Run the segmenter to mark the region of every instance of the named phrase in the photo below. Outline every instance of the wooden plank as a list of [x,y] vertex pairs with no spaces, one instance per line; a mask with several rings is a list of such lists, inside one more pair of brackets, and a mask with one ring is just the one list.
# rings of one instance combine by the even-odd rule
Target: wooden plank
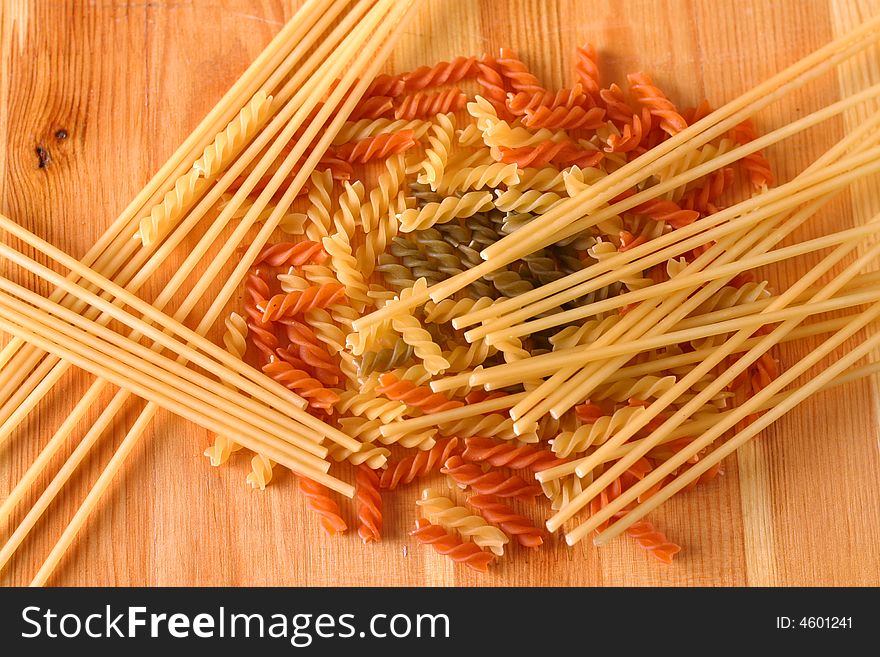
[[[553,538],[548,549],[533,553],[517,550],[487,577],[476,576],[411,543],[405,534],[415,516],[412,487],[388,498],[386,513],[387,540],[364,548],[354,534],[329,540],[302,506],[291,477],[280,474],[267,492],[253,492],[244,482],[250,464],[242,453],[224,467],[212,470],[200,453],[211,439],[204,431],[162,413],[51,583],[60,584],[176,585],[185,584],[595,585],[880,584],[880,508],[875,383],[861,383],[809,401],[728,462],[725,477],[671,501],[652,518],[685,547],[674,567],[659,567],[627,540],[597,550],[585,544],[571,550]],[[292,11],[283,0],[257,0],[60,3],[14,0],[0,4],[0,210],[73,253],[82,254],[266,43]],[[706,98],[718,106],[880,8],[866,0],[716,3],[709,0],[682,0],[610,2],[514,0],[428,2],[389,64],[389,70],[403,70],[463,53],[479,54],[513,46],[549,86],[571,82],[573,47],[587,40],[599,46],[605,80],[622,80],[626,72],[645,69],[682,106]],[[0,578],[3,584],[26,584],[123,434],[121,421]],[[10,489],[90,380],[76,374],[52,403],[0,449],[0,492]],[[818,82],[758,116],[758,129],[768,131],[876,78],[874,59]],[[770,151],[779,178],[786,179],[835,141],[860,118],[857,113]],[[865,219],[880,209],[875,184],[871,194],[835,201],[807,231],[815,233]],[[804,263],[776,267],[767,274],[783,287],[798,277]],[[782,348],[783,361],[794,362],[816,343]],[[155,294],[165,277],[148,286],[147,295]]]

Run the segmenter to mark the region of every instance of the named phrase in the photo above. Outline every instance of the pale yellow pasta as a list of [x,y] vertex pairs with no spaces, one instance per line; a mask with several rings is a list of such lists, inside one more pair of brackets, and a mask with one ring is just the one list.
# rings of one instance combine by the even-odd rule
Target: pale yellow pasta
[[[615,256],[618,252],[617,248],[612,243],[605,241],[598,241],[595,245],[588,250],[589,255],[598,261],[605,260]],[[627,275],[619,280],[631,291],[642,289],[653,284],[653,281],[649,278],[636,275]]]
[[558,194],[568,193],[565,183],[565,175],[568,170],[560,170],[550,166],[539,168],[531,168],[519,169],[519,181],[510,186],[524,190],[535,190],[543,192],[554,192]]
[[[223,337],[224,346],[231,355],[243,360],[247,349],[248,326],[246,320],[241,316],[234,312],[225,319],[225,331]],[[205,449],[204,454],[209,460],[212,466],[219,466],[226,462],[232,454],[241,449],[239,445],[226,436],[216,434],[214,444]]]
[[[293,212],[289,211],[284,214],[277,227],[283,232],[292,235],[299,235],[303,234],[306,225],[309,220],[307,214],[300,212]],[[232,214],[231,219],[235,220],[243,218],[253,206],[253,201],[249,199],[244,199]],[[256,218],[255,222],[264,224],[275,211],[276,207],[273,203],[267,203],[265,207]],[[221,198],[216,207],[218,211],[222,211],[228,204],[233,195],[224,194]]]
[[608,399],[618,402],[623,402],[630,399],[645,400],[657,398],[672,388],[677,381],[676,377],[671,375],[663,376],[647,375],[642,377],[621,379],[612,383],[599,386],[590,396],[590,401],[596,401]]
[[328,447],[328,454],[334,461],[339,462],[346,461],[356,466],[366,463],[373,470],[385,467],[390,452],[387,448],[377,446],[371,443],[363,443],[357,451],[348,450],[343,446],[334,443]]
[[558,204],[565,198],[553,192],[542,192],[535,190],[524,191],[517,189],[509,189],[507,190],[496,190],[495,206],[498,210],[515,213],[545,213]]
[[345,288],[346,295],[352,306],[359,310],[363,310],[370,302],[367,292],[368,288],[363,275],[358,266],[357,260],[352,254],[351,246],[343,233],[337,233],[323,239],[322,243],[329,256],[338,280]]
[[450,170],[454,170],[463,169],[492,164],[496,163],[489,148],[479,148],[472,151],[459,151],[450,156],[447,166]]
[[306,228],[306,235],[310,240],[319,242],[324,238],[329,236],[333,226],[332,201],[332,194],[334,185],[332,173],[329,169],[322,171],[314,171],[310,177],[310,187],[308,193],[309,206],[306,213],[308,220],[308,224]]
[[483,134],[475,122],[470,122],[463,129],[458,132],[458,143],[464,147],[469,147],[479,145],[483,145]]
[[609,416],[603,416],[592,423],[582,425],[575,430],[561,433],[552,441],[552,451],[558,456],[563,458],[576,453],[580,453],[595,445],[600,445],[625,426],[635,417],[643,413],[645,409],[640,406],[626,406],[615,411]]
[[423,173],[419,175],[418,181],[423,184],[429,184],[433,190],[437,190],[438,184],[443,176],[452,147],[455,133],[455,116],[451,114],[437,114],[429,136],[429,146],[425,151],[425,158],[420,167]]
[[360,392],[352,390],[347,390],[340,393],[338,402],[334,405],[337,411],[371,419],[378,419],[387,424],[399,418],[406,412],[407,408],[403,403],[378,397],[374,392]]
[[327,309],[317,308],[309,311],[304,314],[305,321],[312,329],[319,340],[327,347],[331,354],[337,354],[345,349],[345,334],[333,319],[330,313]]
[[493,207],[492,193],[487,191],[467,192],[460,197],[455,196],[444,198],[440,203],[429,203],[419,209],[414,208],[408,209],[398,215],[401,232],[405,233],[428,228],[436,224],[443,224],[458,218],[465,218],[470,217],[479,212],[487,211]]
[[435,436],[437,432],[437,428],[427,428],[418,430],[403,432],[390,436],[380,436],[380,442],[387,445],[396,444],[408,449],[418,449],[424,451],[430,450],[436,443]]
[[146,246],[151,246],[162,240],[189,208],[198,194],[207,187],[210,181],[226,167],[243,147],[252,139],[270,114],[272,97],[259,91],[240,111],[224,130],[217,134],[213,142],[206,147],[201,157],[195,161],[191,170],[179,177],[170,191],[166,193],[161,202],[152,207],[149,214],[141,219],[136,237]]
[[310,282],[305,278],[291,273],[286,274],[278,274],[277,279],[283,292],[288,293],[297,291],[298,292],[302,291],[311,286]]
[[333,141],[333,145],[338,146],[346,143],[386,134],[390,134],[406,130],[413,130],[415,139],[421,139],[431,127],[431,122],[422,119],[410,120],[380,118],[376,119],[364,119],[346,122],[339,131]]
[[569,326],[562,329],[549,339],[555,351],[569,349],[579,345],[591,343],[595,341],[621,320],[621,315],[615,314],[601,319],[588,320],[579,326]]
[[440,180],[438,187],[439,192],[446,195],[468,191],[479,190],[487,187],[494,188],[504,185],[513,185],[520,181],[516,164],[492,163],[474,167],[460,168],[445,172],[445,177]]
[[[384,213],[379,215],[375,226],[366,235],[363,244],[357,249],[356,256],[360,270],[365,278],[371,276],[374,271],[380,255],[385,252],[387,246],[398,233],[399,229],[399,224],[396,211],[386,204]],[[384,289],[386,293],[391,294],[391,297],[384,298],[384,301],[390,301],[394,294]],[[402,192],[399,197],[399,202],[403,202],[404,197]],[[371,298],[378,300],[377,296],[370,294]],[[374,305],[383,305],[375,302]]]
[[[732,150],[736,145],[731,139],[723,138],[718,144],[708,143],[701,147],[688,152],[664,169],[654,174],[658,182],[664,182],[684,172],[692,169]],[[679,200],[686,190],[701,184],[698,179],[686,185],[681,186],[667,192],[663,197],[669,200]]]
[[271,481],[275,464],[272,460],[262,455],[257,454],[251,460],[251,472],[246,476],[246,481],[253,488],[258,488],[263,491],[270,481]]
[[360,225],[360,212],[365,192],[363,183],[357,180],[353,185],[344,180],[342,193],[338,196],[338,208],[333,216],[333,225],[337,233],[343,234],[349,243],[353,240],[357,226]]
[[381,436],[380,429],[382,422],[378,419],[370,419],[363,417],[344,417],[339,419],[339,428],[348,435],[364,443],[370,443],[374,442]]
[[[368,198],[361,209],[361,219],[363,230],[368,234],[375,229],[377,223],[391,211],[395,200],[399,198],[405,180],[405,156],[400,154],[385,158],[385,170],[378,177],[375,187],[371,190]],[[403,208],[397,211],[402,212]]]
[[461,506],[457,506],[447,497],[439,495],[430,491],[424,491],[417,503],[426,519],[433,523],[455,531],[463,537],[471,541],[482,548],[486,548],[498,556],[504,555],[504,547],[509,541],[508,536],[498,528],[489,524],[480,516],[474,514],[469,510]]
[[[449,363],[443,356],[440,347],[433,340],[429,332],[424,329],[418,319],[406,312],[392,317],[392,326],[401,336],[406,343],[413,347],[416,357],[422,361],[426,370],[431,374],[437,374],[449,368]],[[414,294],[427,289],[427,283],[425,279],[419,279],[414,287],[401,292],[400,298],[405,300]]]
[[442,436],[455,436],[461,438],[465,438],[473,436],[497,438],[503,440],[515,440],[525,443],[536,443],[540,440],[537,432],[528,432],[518,435],[513,428],[513,422],[509,416],[496,413],[479,415],[452,422],[442,423],[438,426],[439,431]]
[[466,314],[472,312],[485,309],[493,304],[494,300],[489,297],[482,297],[476,300],[469,298],[458,300],[446,299],[438,303],[431,301],[426,302],[424,307],[425,317],[425,322],[439,324],[451,322],[455,318]]

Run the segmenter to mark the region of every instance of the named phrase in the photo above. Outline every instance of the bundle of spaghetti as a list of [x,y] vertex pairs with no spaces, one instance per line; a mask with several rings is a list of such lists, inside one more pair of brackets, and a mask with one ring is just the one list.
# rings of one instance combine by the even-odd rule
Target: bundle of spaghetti
[[432,545],[436,552],[481,573],[487,573],[488,565],[495,559],[495,555],[480,548],[473,542],[465,541],[423,518],[418,518],[416,522],[416,528],[409,533],[421,544]]
[[358,535],[365,544],[380,540],[382,529],[382,495],[380,491],[380,478],[376,471],[367,464],[360,464],[356,470],[356,491],[358,530]]
[[[106,468],[93,489],[56,546],[35,581],[42,582],[54,567],[82,524],[109,484],[111,479],[135,444],[156,407],[151,403],[141,417],[140,424],[128,437]],[[356,23],[370,7],[366,4],[357,8],[340,25],[318,48],[308,64],[299,68],[281,93],[277,94],[277,98],[287,98],[300,85],[307,80],[321,60]],[[331,79],[329,74],[344,68],[344,59],[357,53],[359,47],[366,43],[368,34],[390,7],[388,3],[380,3],[376,10],[368,14],[364,21],[345,44],[335,61],[329,61],[321,69],[324,75],[319,74],[316,80]],[[311,107],[307,104],[317,100],[324,90],[319,88],[310,97],[305,89],[296,95],[293,100],[260,135],[242,157],[244,164],[259,153],[286,120],[295,113],[292,108],[303,107],[300,117],[307,115]],[[343,8],[343,3],[334,3],[318,16],[316,4],[307,3],[306,12],[311,18],[292,25],[286,32],[287,38],[298,30],[302,32],[301,37],[312,33],[314,41],[320,39],[321,34]],[[208,193],[205,199],[187,218],[168,240],[167,244],[178,244],[188,231],[237,176],[234,165],[224,176],[222,181]],[[245,257],[247,264],[242,263],[227,283],[198,328],[198,332],[206,331],[210,322],[214,320],[263,244],[258,244],[249,249]],[[204,252],[201,245],[207,242],[203,241],[198,248],[194,249],[184,265],[155,303],[159,308],[167,302]],[[358,65],[350,67],[344,84],[351,84],[358,67],[378,67],[382,57],[370,59],[378,48],[384,53],[391,47],[391,41],[380,47],[381,37],[377,36],[366,48],[362,49]],[[184,317],[190,312],[192,303],[203,290],[205,281],[210,280],[235,247],[228,244],[226,249],[205,274],[197,286],[198,292],[194,289],[175,317],[177,319]],[[279,216],[268,221],[265,225],[258,242],[264,242],[277,223],[278,219],[285,211],[303,183],[295,181],[276,208]],[[262,212],[266,202],[275,192],[268,187],[252,208],[251,217],[243,221],[234,239],[239,240],[255,218]],[[127,276],[132,276],[137,271],[135,290],[149,275],[162,259],[154,259],[149,267],[139,270],[129,267]],[[295,38],[293,42],[296,55],[286,62],[284,66],[295,66],[297,58],[309,50],[310,44]],[[213,239],[235,209],[230,204],[222,214],[223,216],[205,238]],[[333,105],[339,101],[341,94],[333,94],[324,107],[327,111],[318,115],[322,123],[326,120]],[[105,412],[101,419],[118,411],[119,405],[126,396],[123,392]],[[303,421],[316,427],[322,426],[307,416],[300,416]],[[298,157],[295,147],[289,159],[290,164],[295,164]],[[289,135],[296,131],[297,124],[293,123],[285,132]],[[276,148],[271,148],[267,157],[271,158],[281,151]],[[76,413],[82,413],[87,407],[84,403],[77,407]],[[329,137],[321,142],[328,142],[335,130],[331,129],[326,132]],[[249,81],[243,85],[253,84],[254,75],[249,71]],[[306,140],[318,132],[316,124]],[[240,189],[239,199],[243,199],[247,192]],[[398,15],[403,16],[408,8],[402,8]],[[266,71],[267,76],[272,76],[272,69]],[[310,31],[317,24],[321,28]],[[309,161],[317,161],[319,154]],[[99,249],[94,254],[95,258],[100,253]],[[395,35],[399,34],[400,29],[396,28]],[[96,385],[104,386],[100,380]],[[268,60],[261,59],[262,65]],[[254,177],[260,174],[255,170]],[[304,107],[303,100],[308,100]],[[118,267],[125,260],[120,260]],[[280,139],[278,144],[284,144]]]
[[440,473],[448,475],[452,480],[461,485],[472,488],[477,494],[490,494],[505,498],[513,498],[525,501],[531,501],[540,491],[540,487],[528,483],[516,475],[507,476],[502,472],[494,470],[484,473],[481,467],[473,463],[466,463],[461,456],[453,455],[445,463]]
[[600,73],[598,65],[598,56],[595,47],[588,43],[576,48],[576,54],[575,71],[577,76],[578,82],[585,92],[590,95],[593,101],[598,104],[601,100],[600,93],[601,88],[600,79]]
[[534,525],[531,520],[524,516],[515,512],[509,505],[492,495],[478,495],[470,495],[467,499],[468,504],[479,511],[485,520],[500,527],[504,533],[514,539],[522,546],[532,548],[539,548],[543,543],[543,531]]
[[[226,330],[223,336],[224,344],[228,352],[243,361],[247,350],[247,342],[248,330],[247,321],[239,315],[233,312],[225,321]],[[242,448],[227,436],[216,434],[213,445],[207,448],[203,453],[210,461],[212,466],[216,467],[226,462],[233,453]]]
[[477,57],[469,57],[459,56],[448,62],[444,61],[431,66],[421,66],[406,74],[402,78],[405,91],[415,91],[430,87],[456,83],[469,78],[474,77],[478,74]]
[[420,91],[399,97],[394,100],[394,118],[409,120],[432,117],[438,114],[447,114],[451,112],[456,112],[464,108],[468,97],[457,88],[452,88],[447,90],[434,93],[429,93],[425,91]]
[[343,533],[348,529],[347,524],[340,514],[340,510],[338,505],[329,494],[329,490],[324,486],[304,477],[299,477],[298,482],[298,488],[301,494],[305,497],[308,508],[318,515],[320,524],[326,533],[332,536]]
[[[686,419],[692,410],[710,396],[732,381],[740,372],[764,354],[775,341],[774,337],[789,331],[798,324],[800,320],[788,320],[775,329],[755,347],[718,377],[716,381],[704,390],[650,435],[646,445],[648,449],[657,442],[657,437],[681,424],[682,419]],[[817,360],[839,343],[842,335],[847,337],[850,325],[858,327],[863,318],[867,317],[869,322],[874,308],[880,309],[876,304],[872,309],[861,314],[846,328],[840,331],[823,344],[823,348],[813,352],[799,363],[774,381],[754,398],[741,406],[734,412],[734,417],[747,409],[778,383],[788,380],[804,369],[804,364]],[[855,244],[840,247],[812,270],[801,283],[790,290],[788,296],[792,296],[801,288],[806,287],[818,276],[856,245]],[[681,385],[690,385],[688,378],[701,376],[718,362],[717,356],[725,357],[730,347],[750,335],[753,331],[741,332],[729,340],[728,344],[718,349],[715,356],[694,369],[689,375],[682,380]],[[863,263],[874,257],[880,250],[876,247],[869,251],[818,293],[818,298],[836,289],[842,281],[850,279]],[[554,524],[590,497],[593,492],[602,482],[601,477],[591,489],[585,490],[580,499],[553,519]],[[629,454],[606,473],[608,477],[612,476],[628,463],[642,455],[644,447]],[[702,439],[681,453],[691,456],[707,443]],[[645,418],[656,416],[657,410],[664,407],[659,401],[646,410]],[[616,447],[633,432],[629,430],[620,433],[613,442],[607,444]],[[582,527],[572,531],[572,540],[586,531]],[[583,463],[577,467],[582,471],[587,467],[589,463]],[[706,435],[715,435],[716,427]],[[674,388],[664,397],[670,396],[675,392]],[[637,423],[633,426],[637,431],[641,424]],[[587,460],[596,460],[598,456]]]
[[[281,443],[289,443],[285,450],[306,464],[327,471],[321,459],[325,452],[295,430],[287,430],[287,416],[238,392],[236,388],[241,383],[234,377],[223,377],[217,382],[141,345],[25,289],[0,279],[3,289],[13,291],[19,298],[0,292],[0,303],[4,310],[3,326],[9,331],[90,372],[104,376],[126,390],[131,390],[152,401],[161,401],[166,408],[183,415],[214,431],[216,426],[231,426],[249,441],[241,444],[265,444],[277,451]],[[204,416],[206,409],[221,405],[225,401],[224,409],[218,413],[218,422]],[[207,361],[185,346],[180,351],[200,365]]]
[[417,144],[414,130],[401,130],[396,132],[380,134],[343,144],[334,148],[334,155],[353,164],[363,164],[374,159],[383,159],[393,155],[404,153]]
[[509,541],[507,535],[502,531],[486,522],[481,516],[473,514],[464,507],[458,506],[448,497],[437,494],[429,489],[424,489],[421,498],[415,502],[427,520],[448,530],[453,530],[465,540],[469,540],[481,548],[487,549],[497,556],[503,556],[505,546]]
[[465,449],[462,455],[463,460],[478,463],[486,462],[493,467],[507,467],[513,469],[527,469],[533,472],[537,472],[561,464],[561,460],[552,452],[525,445],[515,445],[508,442],[498,442],[487,437],[474,436],[465,439]]
[[[174,166],[170,160],[144,190],[107,232],[83,260],[86,265],[94,263],[99,270],[111,273],[116,272],[133,252],[130,241],[125,233],[125,223],[134,219],[134,214],[137,210],[138,204],[149,200],[151,194],[155,193],[162,180]],[[237,83],[220,104],[205,120],[177,152],[172,160],[183,157],[184,161],[179,165],[177,170],[180,174],[187,175],[179,167],[188,165],[186,152],[193,147],[193,143],[203,138],[197,135],[209,129],[211,136],[216,129],[209,126],[222,114],[229,111],[229,104],[235,102],[236,95],[245,92],[249,98],[253,91],[243,92],[250,85],[260,85],[260,81],[254,82],[254,77],[263,75],[253,66],[248,73],[251,81]],[[135,254],[133,262],[120,274],[126,282],[133,276],[137,280],[144,280],[154,270],[156,266],[141,267],[153,250],[147,247],[141,252]],[[278,62],[280,41],[275,41],[270,49],[274,54],[266,54],[267,59],[260,58],[263,63],[270,60]],[[21,341],[14,341],[6,348],[5,353],[18,350],[21,345]],[[178,233],[182,234],[191,229],[193,222],[185,222]],[[63,296],[59,289],[52,298],[59,299]],[[158,264],[162,261],[162,257],[155,257],[151,262]],[[333,7],[328,14],[333,15],[341,7]],[[27,374],[28,369],[20,368],[22,377]],[[289,36],[292,26],[288,26],[285,31]],[[266,76],[260,78],[265,81],[270,71],[265,71]],[[196,147],[202,149],[206,144]],[[233,118],[229,116],[224,122]],[[137,288],[136,282],[132,287]],[[29,349],[32,354],[37,353]],[[4,363],[9,359],[4,358]],[[312,24],[307,21],[306,25]]]
[[387,372],[378,377],[380,382],[375,391],[393,401],[399,401],[412,408],[416,408],[426,413],[434,413],[460,407],[464,404],[457,400],[451,400],[441,393],[434,393],[429,388],[416,385],[409,381],[398,379],[393,373]]
[[428,203],[420,208],[410,208],[399,214],[400,229],[403,233],[426,229],[438,224],[446,223],[458,218],[467,218],[479,212],[485,212],[493,207],[493,194],[488,191],[465,192],[462,196],[445,197],[442,201]]
[[[744,157],[740,162],[747,174],[751,185],[754,189],[759,191],[772,185],[774,181],[769,162],[762,152],[759,150]],[[731,131],[731,137],[737,144],[744,145],[756,139],[758,135],[752,119],[747,119],[733,127]]]

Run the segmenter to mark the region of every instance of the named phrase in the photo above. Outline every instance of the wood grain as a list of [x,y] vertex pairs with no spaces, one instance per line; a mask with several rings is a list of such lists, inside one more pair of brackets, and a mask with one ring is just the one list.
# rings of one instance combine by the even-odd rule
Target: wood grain
[[[326,539],[296,493],[292,478],[281,475],[265,492],[253,492],[245,483],[249,459],[242,455],[221,468],[211,469],[201,453],[212,438],[204,431],[162,413],[51,582],[60,585],[803,585],[880,584],[880,509],[876,382],[862,382],[814,398],[791,413],[726,464],[726,477],[670,501],[652,519],[685,548],[673,567],[659,567],[629,541],[619,540],[600,550],[584,545],[570,550],[553,538],[548,549],[534,554],[520,549],[483,578],[413,545],[404,534],[414,518],[413,488],[387,499],[387,540],[364,548],[355,535]],[[11,0],[0,4],[0,211],[78,256],[87,249],[291,14],[289,3],[278,0],[97,0],[87,3]],[[878,2],[859,0],[720,3],[712,0],[638,0],[596,3],[585,0],[434,0],[427,2],[387,67],[398,71],[463,53],[482,54],[505,44],[514,47],[548,86],[571,82],[573,47],[587,40],[599,46],[605,80],[622,79],[626,72],[644,69],[682,106],[707,98],[718,106],[880,9]],[[27,584],[123,434],[121,419],[0,578],[4,584]],[[0,491],[8,492],[91,379],[77,373],[0,451]],[[755,121],[762,132],[773,129],[856,88],[880,81],[874,52],[764,111]],[[855,111],[841,120],[790,140],[769,152],[779,178],[788,179],[863,117]],[[880,209],[876,180],[831,204],[802,234],[816,233],[864,221]],[[767,271],[781,287],[792,282],[810,259]],[[784,346],[782,361],[794,362],[816,343]],[[152,297],[166,278],[159,277],[145,293]]]

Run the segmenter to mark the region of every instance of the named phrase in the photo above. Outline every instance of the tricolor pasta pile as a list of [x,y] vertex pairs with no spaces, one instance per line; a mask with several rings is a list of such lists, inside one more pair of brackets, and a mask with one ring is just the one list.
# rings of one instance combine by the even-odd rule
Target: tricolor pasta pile
[[[364,444],[358,452],[331,445],[331,458],[355,465],[357,534],[367,543],[382,536],[382,498],[387,491],[415,483],[437,484],[444,476],[451,487],[422,491],[414,539],[481,571],[512,542],[534,549],[543,545],[543,521],[549,509],[560,509],[616,461],[607,459],[583,475],[564,467],[572,459],[590,455],[641,410],[693,370],[702,353],[723,341],[725,333],[633,351],[590,395],[556,418],[547,412],[530,428],[517,427],[507,411],[544,379],[531,377],[493,390],[471,383],[470,375],[488,367],[590,344],[610,332],[634,306],[621,296],[670,279],[708,247],[620,277],[568,301],[554,312],[581,309],[576,319],[505,340],[468,339],[452,320],[523,294],[691,224],[752,192],[762,192],[774,181],[767,160],[758,152],[480,277],[451,298],[390,317],[359,332],[351,326],[358,317],[481,264],[480,252],[505,236],[530,230],[530,222],[708,114],[709,105],[678,109],[646,73],[633,73],[620,86],[602,79],[593,46],[579,47],[570,87],[548,90],[513,52],[503,48],[497,57],[466,57],[376,79],[280,226],[291,236],[262,250],[247,281],[241,311],[226,319],[225,346],[307,400],[311,412]],[[724,390],[709,398],[668,440],[637,460],[590,501],[589,513],[595,513],[683,448],[719,415],[778,376],[779,363],[767,353]],[[773,295],[768,282],[740,274],[684,318],[682,326],[702,326],[765,302]],[[757,137],[751,122],[745,122],[652,177],[644,186],[666,181]],[[299,487],[327,533],[342,533],[348,526],[336,501],[322,485],[302,478]],[[659,560],[668,563],[680,548],[645,520],[632,525],[626,533]],[[615,452],[617,459],[661,421],[693,399],[714,377],[709,372]],[[262,489],[272,480],[273,461],[254,453],[248,483]],[[206,453],[217,466],[239,448],[220,435]],[[535,474],[561,467],[564,474],[536,481]],[[697,479],[705,482],[721,472],[716,465]]]

